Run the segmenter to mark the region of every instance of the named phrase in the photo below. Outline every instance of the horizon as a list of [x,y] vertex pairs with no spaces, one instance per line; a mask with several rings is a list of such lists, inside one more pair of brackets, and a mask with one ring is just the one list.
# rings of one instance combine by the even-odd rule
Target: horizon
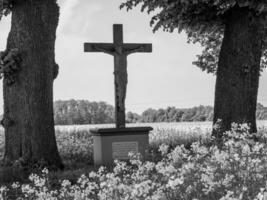
[[[169,107],[175,107],[177,109],[191,109],[197,107],[203,106],[204,107],[210,107],[214,108],[214,106],[212,105],[206,105],[198,104],[200,105],[196,105],[189,107],[179,107],[175,106],[159,107],[160,108],[147,107],[144,111],[140,112],[142,113],[136,112],[129,110],[126,112],[130,112],[140,115],[142,115],[143,112],[149,109],[153,109],[157,110],[162,109],[166,110]],[[65,100],[57,99],[59,100],[55,100],[54,103],[58,101],[68,101],[72,100],[79,101],[89,101],[90,103],[94,102],[98,103],[103,102],[114,107],[114,105],[109,103],[105,101],[92,101],[85,99],[69,99]],[[265,108],[267,108],[267,106],[266,106],[263,104],[259,102],[256,104],[260,104]]]
[[[149,25],[150,17],[146,13],[142,13],[137,9],[127,12],[118,8],[122,0],[116,0],[112,2],[101,0],[93,0],[89,1],[85,0],[75,1],[59,0],[60,10],[60,16],[55,50],[56,56],[56,61],[59,65],[59,75],[54,84],[54,101],[58,100],[79,99],[90,99],[90,101],[103,101],[114,106],[114,93],[113,60],[111,56],[99,53],[83,53],[83,43],[88,42],[112,42],[112,25],[116,23],[123,24],[123,31],[125,42],[130,43],[152,43],[153,47],[153,52],[149,54],[136,54],[128,57],[128,83],[126,101],[126,111],[131,111],[137,113],[141,113],[149,107],[156,109],[168,107],[186,108],[193,107],[197,105],[213,106],[215,85],[215,76],[202,71],[192,64],[197,54],[201,53],[201,46],[194,44],[188,44],[186,35],[183,33],[179,34],[175,33],[167,33],[160,30],[153,35],[152,29]],[[10,16],[3,18],[0,22],[0,51],[5,49],[6,40],[10,27]],[[258,102],[267,106],[267,74],[265,69],[260,79]],[[1,91],[0,100],[0,112],[2,113],[3,98]],[[2,81],[0,86],[2,89]]]

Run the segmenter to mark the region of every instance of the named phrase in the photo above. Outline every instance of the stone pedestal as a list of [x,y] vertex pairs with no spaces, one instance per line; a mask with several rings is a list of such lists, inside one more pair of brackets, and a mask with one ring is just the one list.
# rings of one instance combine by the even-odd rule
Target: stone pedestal
[[101,165],[108,165],[112,164],[115,159],[122,160],[129,160],[128,155],[129,152],[140,153],[145,160],[149,143],[149,131],[153,130],[152,127],[132,127],[130,128],[116,128],[94,129],[90,130],[93,136],[94,148],[94,165],[98,166]]

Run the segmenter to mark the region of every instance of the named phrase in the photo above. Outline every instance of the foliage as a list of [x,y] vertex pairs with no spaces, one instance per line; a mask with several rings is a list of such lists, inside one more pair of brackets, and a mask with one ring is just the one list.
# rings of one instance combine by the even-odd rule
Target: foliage
[[136,123],[141,121],[141,116],[139,114],[131,112],[130,110],[128,113],[127,111],[126,118],[126,122],[129,123]]
[[9,14],[11,12],[12,6],[12,0],[0,0],[0,21],[3,15],[5,15],[5,16]]
[[[181,109],[173,107],[169,107],[165,109],[158,109],[158,110],[150,108],[150,109],[145,110],[139,118],[136,115],[133,121],[128,120],[128,122],[132,123],[133,122],[142,122],[146,123],[157,122],[182,122],[203,121],[212,121],[213,119],[213,107],[209,106],[199,106],[197,107]],[[259,120],[266,120],[267,118],[267,107],[264,107],[262,104],[258,103],[257,107],[256,118]]]
[[[54,102],[54,114],[55,124],[58,125],[86,124],[103,124],[114,123],[114,107],[104,102],[90,102],[86,100],[75,100],[71,100],[63,101],[58,101]],[[213,108],[210,106],[200,106],[187,109],[180,109],[173,107],[169,107],[165,109],[161,109],[157,110],[151,108],[146,110],[139,116],[137,113],[129,112],[126,115],[126,121],[129,123],[133,123],[142,122],[146,123],[155,122],[170,122],[193,121],[211,121],[213,116]]]
[[168,146],[164,144],[159,147],[162,158],[159,162],[142,162],[137,155],[130,155],[131,159],[130,164],[123,162],[115,161],[115,167],[110,171],[103,167],[91,172],[87,175],[82,175],[75,184],[67,180],[63,180],[58,188],[53,188],[50,183],[48,170],[44,170],[41,175],[32,174],[29,178],[30,182],[25,184],[15,183],[10,187],[2,186],[0,190],[3,199],[8,199],[10,194],[16,195],[17,199],[71,199],[89,199],[124,200],[128,199],[143,200],[174,200],[178,199],[189,200],[212,200],[216,199],[225,200],[263,200],[267,195],[267,143],[266,145],[267,133],[257,134],[258,142],[253,139],[246,125],[238,125],[234,124],[232,130],[225,133],[223,146],[219,149],[217,146],[213,145],[208,146],[200,142],[194,143],[189,151],[182,144],[171,151]]
[[[264,0],[255,1],[255,0],[181,0],[156,0],[152,1],[144,0],[126,0],[121,4],[120,8],[126,8],[130,10],[139,5],[141,5],[141,11],[147,11],[148,14],[153,13],[150,24],[153,26],[153,31],[156,31],[161,28],[165,31],[173,32],[176,28],[178,32],[185,31],[188,36],[188,41],[195,43],[197,42],[204,46],[202,54],[198,56],[198,60],[193,63],[208,73],[215,73],[217,68],[219,54],[223,36],[225,23],[227,20],[226,13],[236,6],[249,8],[252,11],[259,15],[267,13],[267,2]],[[262,68],[266,66],[266,44],[264,44],[262,63]]]
[[213,108],[210,106],[199,106],[197,107],[190,108],[184,109],[180,109],[173,107],[169,107],[166,109],[160,109],[156,110],[151,108],[146,110],[142,113],[140,121],[143,122],[149,122],[147,123],[154,122],[180,122],[189,121],[187,122],[194,121],[211,121],[213,117]]
[[265,107],[261,104],[259,104],[257,105],[256,118],[259,120],[263,120],[267,119],[267,107]]
[[58,101],[54,102],[54,113],[55,123],[56,125],[61,124],[59,125],[80,124],[89,124],[110,123],[114,123],[114,107],[104,102],[90,102],[86,100],[75,100],[71,99],[73,100],[62,101]]

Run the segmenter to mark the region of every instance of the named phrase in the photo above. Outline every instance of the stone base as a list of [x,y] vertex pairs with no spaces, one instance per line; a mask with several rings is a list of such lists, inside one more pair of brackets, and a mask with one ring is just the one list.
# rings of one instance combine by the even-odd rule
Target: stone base
[[145,160],[149,143],[149,136],[148,138],[149,131],[153,130],[152,127],[128,127],[126,128],[116,128],[94,129],[90,130],[93,136],[94,148],[94,165],[98,166],[101,165],[111,165],[115,159],[120,160],[129,160],[128,154],[129,152],[140,153]]

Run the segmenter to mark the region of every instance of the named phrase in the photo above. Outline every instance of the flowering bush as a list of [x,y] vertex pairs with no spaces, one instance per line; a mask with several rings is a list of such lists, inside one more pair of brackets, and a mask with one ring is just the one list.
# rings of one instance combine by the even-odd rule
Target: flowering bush
[[169,146],[162,144],[159,149],[162,155],[162,160],[156,163],[147,161],[142,163],[138,155],[131,155],[130,163],[115,161],[115,167],[110,171],[101,166],[96,172],[92,172],[87,175],[82,175],[75,184],[67,180],[63,180],[58,188],[54,188],[50,185],[48,171],[44,169],[42,175],[36,175],[32,174],[29,178],[30,184],[24,184],[14,183],[10,188],[4,187],[0,188],[1,199],[10,199],[12,194],[12,198],[21,199],[56,200],[73,200],[97,199],[110,200],[167,200],[171,199],[178,200],[256,200],[267,200],[267,136],[266,132],[260,132],[255,135],[250,135],[247,125],[238,125],[234,124],[232,130],[225,133],[223,140],[223,144],[219,149],[216,145],[206,146],[200,142],[196,142],[192,145],[190,151],[181,145],[170,151]]

